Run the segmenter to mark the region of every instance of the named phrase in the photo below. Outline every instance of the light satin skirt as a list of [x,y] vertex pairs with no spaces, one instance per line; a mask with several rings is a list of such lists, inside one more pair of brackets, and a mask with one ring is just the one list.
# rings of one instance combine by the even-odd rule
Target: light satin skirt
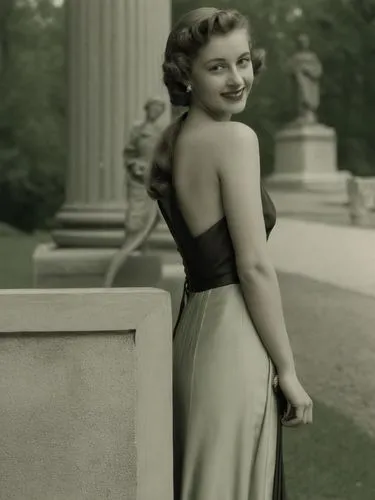
[[192,293],[179,321],[173,343],[174,460],[174,500],[272,500],[275,469],[278,415],[276,398],[272,386],[275,369],[252,323],[239,284],[233,284],[197,293]]

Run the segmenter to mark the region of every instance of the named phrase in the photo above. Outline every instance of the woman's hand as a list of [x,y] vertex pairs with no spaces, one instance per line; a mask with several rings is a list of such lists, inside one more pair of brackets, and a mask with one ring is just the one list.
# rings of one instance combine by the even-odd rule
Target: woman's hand
[[293,427],[303,424],[308,424],[313,422],[313,402],[300,383],[295,372],[286,372],[278,374],[278,381],[280,388],[288,402],[288,409],[282,420],[282,424],[286,426]]

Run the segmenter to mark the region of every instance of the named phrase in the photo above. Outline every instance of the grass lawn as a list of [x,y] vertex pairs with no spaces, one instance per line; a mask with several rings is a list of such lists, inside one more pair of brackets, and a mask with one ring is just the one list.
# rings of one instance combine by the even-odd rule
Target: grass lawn
[[[315,398],[312,392],[315,405],[314,416],[314,424],[300,429],[284,429],[285,463],[287,487],[289,493],[288,500],[375,500],[375,442],[348,418],[344,414],[334,410]],[[33,236],[16,235],[0,236],[0,288],[32,288],[32,255],[37,243],[50,240],[47,234],[37,234]],[[298,293],[308,293],[301,286]],[[313,309],[314,300],[310,304]]]
[[32,256],[35,248],[39,243],[49,241],[50,239],[49,235],[45,233],[37,233],[31,236],[25,235],[21,233],[5,235],[0,234],[0,289],[19,288],[33,288],[33,282]]

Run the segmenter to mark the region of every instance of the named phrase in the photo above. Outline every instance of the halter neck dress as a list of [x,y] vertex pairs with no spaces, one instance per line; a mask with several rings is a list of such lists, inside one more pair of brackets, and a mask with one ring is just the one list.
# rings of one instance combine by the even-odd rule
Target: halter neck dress
[[[233,246],[225,216],[203,233],[194,237],[190,232],[179,207],[174,187],[167,196],[158,201],[159,208],[174,239],[183,262],[186,277],[179,315],[173,334],[173,404],[174,468],[174,500],[285,500],[282,455],[280,409],[274,388],[275,368],[256,331],[246,305],[237,273]],[[276,223],[276,211],[273,203],[261,182],[261,194],[267,239]]]

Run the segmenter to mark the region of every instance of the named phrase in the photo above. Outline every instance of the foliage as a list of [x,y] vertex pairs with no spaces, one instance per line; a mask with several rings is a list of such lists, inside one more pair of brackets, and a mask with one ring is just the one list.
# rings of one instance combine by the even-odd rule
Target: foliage
[[54,213],[63,200],[65,153],[64,141],[65,105],[65,95],[63,66],[63,37],[64,33],[63,10],[55,8],[48,0],[41,0],[33,3],[13,0],[1,23],[7,29],[3,31],[7,49],[0,72],[0,184],[0,219],[26,231],[30,231],[45,224]]

